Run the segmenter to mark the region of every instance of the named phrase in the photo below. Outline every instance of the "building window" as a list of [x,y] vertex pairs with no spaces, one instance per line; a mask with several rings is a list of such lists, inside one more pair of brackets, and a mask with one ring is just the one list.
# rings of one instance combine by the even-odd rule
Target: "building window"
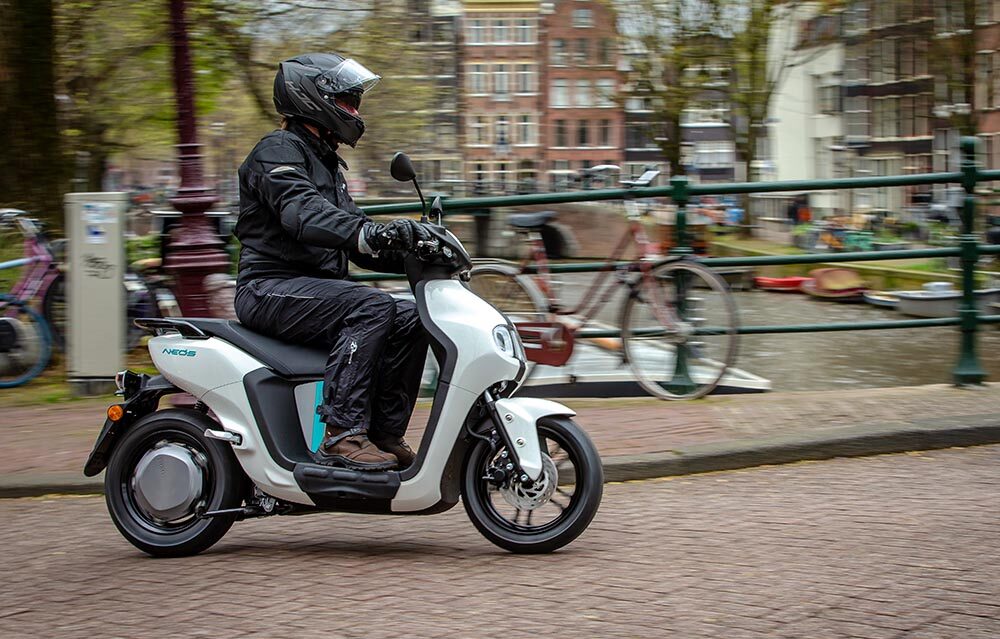
[[611,41],[607,38],[603,38],[598,41],[597,62],[601,65],[607,65],[611,64]]
[[473,19],[469,21],[468,38],[469,44],[477,45],[486,44],[488,41],[488,28],[485,20],[479,19]]
[[572,13],[572,26],[578,28],[588,28],[593,26],[592,10],[588,9],[575,9]]
[[1000,51],[998,51],[993,53],[993,59],[992,66],[993,72],[991,93],[992,97],[992,102],[986,105],[990,107],[1000,107]]
[[733,166],[735,155],[735,147],[733,142],[729,141],[696,142],[694,162],[696,168],[724,168]]
[[517,136],[516,143],[520,145],[537,145],[537,128],[534,116],[527,114],[518,115],[517,126]]
[[893,82],[897,80],[896,71],[897,67],[896,48],[896,39],[887,39],[882,41],[883,47],[882,53],[883,77],[883,82]]
[[837,80],[838,76],[834,75],[830,80],[822,80],[816,77],[816,81],[820,84],[817,88],[817,105],[820,113],[827,114],[832,114],[839,113],[841,109],[840,100],[841,91],[840,84]]
[[554,140],[553,147],[568,147],[567,134],[567,126],[565,120],[554,120]]
[[590,80],[583,80],[576,80],[575,87],[574,104],[578,107],[592,106],[591,85]]
[[609,107],[614,106],[615,88],[615,79],[606,78],[596,80],[596,105],[602,107]]
[[902,80],[911,78],[915,75],[914,70],[914,40],[910,38],[900,40],[899,47],[899,61],[898,78]]
[[472,116],[470,119],[470,128],[468,138],[470,145],[483,146],[488,145],[488,128],[486,116]]
[[[612,147],[612,134],[611,121],[606,119],[599,120],[598,146],[605,147]],[[607,164],[611,164],[613,162],[607,162]]]
[[509,23],[507,20],[494,20],[493,25],[493,44],[507,44],[511,43],[511,31]]
[[901,98],[900,106],[900,136],[905,138],[914,136],[915,124],[914,101],[914,97],[909,96]]
[[508,148],[511,144],[510,130],[508,117],[504,115],[499,115],[497,118],[495,129],[494,145],[499,148],[504,149]]
[[869,121],[869,111],[868,98],[864,96],[857,96],[848,98],[845,111],[847,137],[857,139],[866,139],[870,136]]
[[930,113],[932,106],[931,96],[927,94],[916,96],[915,105],[915,135],[925,137],[931,135],[930,124]]
[[468,86],[470,94],[479,95],[488,93],[488,78],[487,65],[483,64],[473,64],[469,65],[468,82]]
[[535,67],[533,64],[518,64],[516,67],[516,92],[522,94],[535,93],[537,90]]
[[576,64],[583,65],[587,64],[589,56],[589,40],[580,38],[576,40],[576,47],[574,55],[574,60]]
[[590,147],[588,131],[589,133],[589,123],[584,120],[578,121],[576,142],[578,147]]
[[561,79],[552,80],[550,92],[550,105],[553,107],[566,107],[570,105],[569,100],[569,85],[568,80]]
[[974,90],[975,108],[978,109],[989,108],[993,103],[993,97],[992,93],[993,87],[993,52],[978,53],[977,59],[976,78]]
[[522,18],[515,21],[515,42],[519,44],[531,44],[535,42],[534,25],[531,19],[526,18]]
[[566,65],[567,54],[566,41],[562,39],[552,39],[550,46],[550,60],[553,65]]
[[497,64],[494,68],[494,95],[501,98],[509,96],[510,91],[510,65],[504,64]]
[[632,112],[651,111],[651,104],[647,98],[637,97],[628,97],[625,102],[625,111]]

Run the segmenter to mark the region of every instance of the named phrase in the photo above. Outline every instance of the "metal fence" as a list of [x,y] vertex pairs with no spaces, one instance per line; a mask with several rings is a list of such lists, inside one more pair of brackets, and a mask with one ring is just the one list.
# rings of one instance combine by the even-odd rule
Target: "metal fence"
[[[960,257],[962,296],[957,317],[852,323],[741,326],[738,333],[753,334],[895,329],[935,326],[958,326],[960,330],[960,354],[953,372],[955,384],[980,384],[986,375],[979,361],[976,336],[980,325],[1000,322],[1000,315],[981,314],[976,308],[974,270],[980,255],[1000,255],[1000,246],[979,245],[974,227],[978,184],[1000,180],[1000,170],[983,170],[978,162],[979,139],[968,136],[961,141],[962,161],[960,171],[897,176],[745,183],[691,185],[684,176],[672,177],[669,186],[629,189],[622,188],[494,197],[448,199],[443,202],[444,214],[501,207],[533,206],[562,203],[660,197],[669,197],[677,206],[675,229],[676,239],[672,254],[691,254],[690,239],[686,226],[687,206],[692,197],[704,195],[733,195],[757,193],[855,189],[958,183],[965,191],[961,215],[962,230],[957,247],[906,250],[770,256],[707,258],[701,262],[711,267],[753,266],[890,260],[911,258]],[[370,206],[365,212],[372,215],[413,213],[422,211],[419,202]],[[606,262],[549,265],[552,272],[591,272],[609,268]],[[599,337],[616,337],[620,332],[613,330],[584,332],[580,336]],[[369,280],[399,278],[389,274],[372,274],[357,278]],[[623,262],[610,265],[616,267],[628,264]]]

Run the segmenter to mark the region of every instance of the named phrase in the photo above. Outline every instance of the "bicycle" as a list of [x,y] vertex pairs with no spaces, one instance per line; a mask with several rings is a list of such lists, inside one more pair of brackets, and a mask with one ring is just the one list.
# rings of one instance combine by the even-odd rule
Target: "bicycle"
[[[16,225],[23,236],[23,257],[0,262],[0,271],[25,267],[25,271],[12,286],[10,293],[0,295],[0,388],[9,388],[22,385],[40,374],[48,364],[51,357],[52,345],[51,331],[45,318],[29,305],[35,297],[44,297],[58,273],[53,254],[34,222],[24,216],[24,212],[13,209],[0,209],[0,229],[5,229]],[[11,245],[7,242],[0,242],[0,248]]]
[[[735,359],[738,343],[736,306],[725,280],[690,256],[667,258],[657,254],[642,225],[643,211],[630,193],[624,198],[629,227],[578,303],[566,308],[551,277],[541,230],[555,215],[550,212],[510,215],[507,223],[528,240],[528,255],[519,263],[488,262],[475,265],[468,285],[515,321],[530,358],[538,364],[563,365],[573,352],[575,338],[583,339],[604,350],[621,352],[622,364],[628,364],[641,387],[655,397],[672,400],[700,398],[715,389]],[[597,313],[624,287],[626,295],[619,314],[620,339],[590,338],[581,330],[584,325],[593,324]],[[629,190],[648,186],[661,172],[649,168],[636,181],[621,181]],[[639,259],[617,266],[632,243],[638,248]],[[601,165],[585,171],[587,177],[619,168],[614,165]],[[569,317],[570,322],[531,322],[540,316],[548,320]],[[537,266],[537,276],[528,274],[533,263]],[[608,283],[609,273],[614,273],[616,278]]]

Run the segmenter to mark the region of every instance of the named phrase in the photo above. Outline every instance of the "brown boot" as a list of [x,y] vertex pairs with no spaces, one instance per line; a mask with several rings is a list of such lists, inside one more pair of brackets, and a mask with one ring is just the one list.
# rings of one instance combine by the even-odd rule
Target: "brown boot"
[[314,455],[316,462],[323,465],[334,466],[363,471],[382,471],[394,469],[398,464],[397,457],[390,453],[382,451],[369,441],[365,432],[359,429],[344,429],[327,426],[326,437]]
[[372,443],[382,450],[395,456],[398,460],[400,469],[409,467],[415,459],[416,455],[412,449],[401,436],[389,435],[376,435],[371,436]]

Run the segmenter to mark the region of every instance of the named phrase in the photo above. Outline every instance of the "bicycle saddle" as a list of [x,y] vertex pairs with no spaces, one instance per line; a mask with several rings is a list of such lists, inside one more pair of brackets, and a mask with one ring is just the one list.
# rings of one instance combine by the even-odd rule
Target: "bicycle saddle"
[[521,228],[538,228],[543,226],[557,215],[555,211],[541,211],[540,212],[519,214],[512,214],[508,216],[507,221],[510,226]]

